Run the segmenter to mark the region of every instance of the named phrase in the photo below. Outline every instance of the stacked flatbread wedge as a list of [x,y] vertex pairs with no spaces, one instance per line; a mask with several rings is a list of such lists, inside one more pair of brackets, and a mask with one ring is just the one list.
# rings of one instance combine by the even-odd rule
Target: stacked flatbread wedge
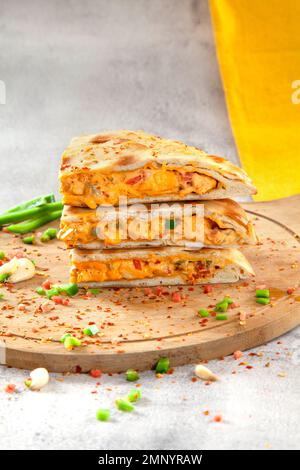
[[71,250],[71,280],[83,286],[141,286],[235,282],[253,275],[252,267],[238,248],[244,245],[257,243],[257,238],[252,224],[243,208],[231,198],[251,195],[257,192],[244,171],[223,158],[211,155],[181,142],[168,140],[142,132],[121,130],[112,132],[74,138],[62,156],[60,178],[64,207],[59,236]]

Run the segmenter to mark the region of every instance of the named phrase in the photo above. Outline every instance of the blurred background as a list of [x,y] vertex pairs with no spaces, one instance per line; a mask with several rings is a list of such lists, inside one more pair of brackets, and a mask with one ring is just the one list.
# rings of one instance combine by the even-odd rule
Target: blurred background
[[196,145],[210,152],[223,154],[237,162],[237,157],[228,118],[216,56],[212,26],[207,0],[88,0],[81,2],[75,0],[54,0],[47,2],[36,0],[1,0],[0,32],[1,55],[0,66],[0,78],[6,85],[6,105],[0,105],[0,151],[3,174],[0,189],[0,210],[33,196],[53,191],[58,193],[57,179],[60,155],[74,135],[118,128],[141,129]]

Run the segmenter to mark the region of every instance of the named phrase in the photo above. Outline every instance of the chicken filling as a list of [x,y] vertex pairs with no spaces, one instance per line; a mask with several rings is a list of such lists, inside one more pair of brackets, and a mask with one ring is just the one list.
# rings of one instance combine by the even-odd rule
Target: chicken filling
[[208,193],[220,185],[215,179],[207,175],[198,173],[191,167],[170,169],[164,166],[157,168],[147,168],[131,171],[104,173],[98,173],[90,171],[64,176],[61,181],[61,191],[63,194],[63,202],[70,205],[94,208],[102,204],[118,204],[120,196],[125,196],[129,198],[143,198],[149,196],[156,196],[177,195],[180,199],[191,193],[203,195]]
[[177,257],[164,257],[151,255],[146,259],[118,259],[103,261],[95,261],[81,262],[73,261],[71,272],[71,282],[79,283],[90,282],[99,282],[123,280],[144,279],[148,279],[156,277],[176,277],[180,276],[184,282],[192,284],[199,282],[200,279],[204,281],[213,278],[217,270],[222,268],[226,265],[226,260],[216,259],[192,259],[192,256],[188,257],[179,256]]

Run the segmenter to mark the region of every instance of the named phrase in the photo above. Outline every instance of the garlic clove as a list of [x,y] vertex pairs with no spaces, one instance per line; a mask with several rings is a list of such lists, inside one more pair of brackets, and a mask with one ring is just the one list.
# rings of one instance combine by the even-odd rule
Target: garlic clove
[[34,264],[27,258],[20,258],[18,259],[17,260],[17,269],[13,272],[9,278],[9,282],[14,283],[16,283],[30,279],[35,275],[36,270]]
[[18,267],[18,263],[19,259],[15,257],[8,261],[10,262],[5,263],[1,266],[0,267],[0,274],[12,274],[16,271]]
[[38,368],[33,370],[30,374],[30,381],[27,381],[27,385],[29,389],[34,391],[39,390],[47,385],[50,379],[47,369],[43,368]]
[[195,366],[195,370],[194,371],[196,376],[198,376],[201,380],[210,381],[215,381],[219,380],[218,376],[217,376],[209,369],[201,364],[199,364]]

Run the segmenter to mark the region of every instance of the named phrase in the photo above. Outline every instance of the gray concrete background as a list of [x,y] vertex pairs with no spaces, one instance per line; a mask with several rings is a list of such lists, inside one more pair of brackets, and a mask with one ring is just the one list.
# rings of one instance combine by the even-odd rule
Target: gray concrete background
[[[60,154],[73,135],[115,128],[140,128],[170,137],[179,138],[213,152],[224,154],[238,161],[227,116],[216,60],[207,2],[200,0],[110,0],[66,1],[2,0],[0,24],[0,80],[5,81],[7,93],[6,105],[0,105],[0,152],[2,176],[0,188],[0,209],[36,195],[58,189],[57,176]],[[209,367],[221,376],[221,381],[210,386],[191,382],[193,366],[179,367],[173,375],[157,380],[150,371],[141,375],[143,398],[135,413],[124,415],[114,411],[111,423],[98,423],[94,417],[96,409],[103,406],[113,407],[113,400],[131,388],[122,376],[103,377],[97,394],[93,394],[95,380],[87,376],[52,377],[49,387],[38,393],[25,392],[23,382],[29,373],[0,367],[0,449],[26,448],[39,449],[53,448],[86,449],[262,449],[297,448],[299,444],[299,354],[300,330],[285,335],[282,344],[272,343],[260,349],[262,356],[245,358],[254,368],[248,371],[231,358],[210,362]],[[18,393],[7,396],[2,387],[11,382],[17,385]],[[224,423],[212,423],[212,416],[222,414]],[[210,410],[210,416],[202,415],[205,410]],[[278,377],[283,371],[286,377]]]

